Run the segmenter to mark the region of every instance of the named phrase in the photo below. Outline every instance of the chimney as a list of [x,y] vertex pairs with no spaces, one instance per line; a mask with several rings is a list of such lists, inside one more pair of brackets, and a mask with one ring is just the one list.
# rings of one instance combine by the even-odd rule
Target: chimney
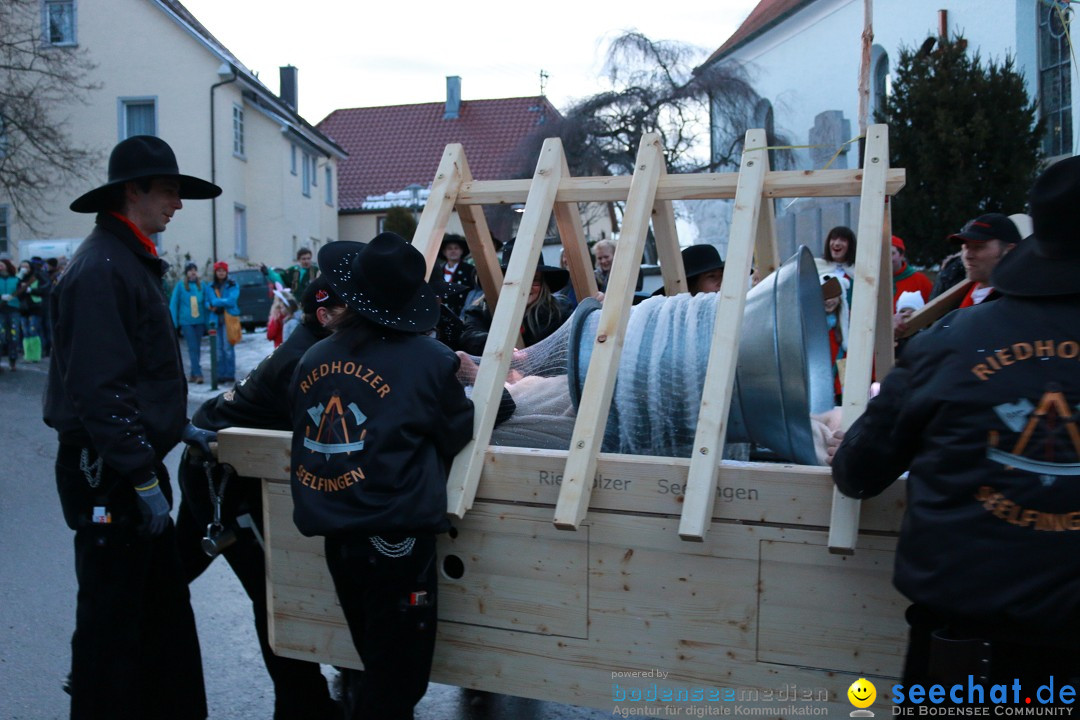
[[279,96],[285,103],[295,111],[298,109],[298,69],[293,66],[289,65],[280,67],[280,89]]
[[458,119],[460,115],[461,97],[461,80],[460,76],[446,76],[446,100],[445,111],[443,119]]

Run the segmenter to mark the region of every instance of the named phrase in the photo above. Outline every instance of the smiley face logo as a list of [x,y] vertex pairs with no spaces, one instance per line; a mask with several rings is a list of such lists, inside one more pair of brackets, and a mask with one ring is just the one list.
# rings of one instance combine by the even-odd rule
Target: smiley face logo
[[864,678],[858,678],[849,688],[847,693],[850,703],[857,708],[863,709],[872,705],[876,698],[876,688],[871,682]]

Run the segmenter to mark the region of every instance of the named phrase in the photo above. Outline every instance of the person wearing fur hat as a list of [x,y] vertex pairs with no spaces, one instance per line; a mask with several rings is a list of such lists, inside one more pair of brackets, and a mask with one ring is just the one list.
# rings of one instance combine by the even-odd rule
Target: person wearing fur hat
[[1080,511],[1080,434],[1077,409],[1080,405],[1080,221],[1080,156],[1054,163],[1036,179],[1029,195],[1034,234],[998,260],[988,279],[1002,298],[952,312],[931,328],[913,336],[876,396],[843,438],[832,460],[833,477],[840,491],[853,498],[874,497],[908,470],[907,505],[896,554],[894,584],[912,603],[907,612],[910,632],[903,682],[918,683],[1019,683],[1028,695],[1052,677],[1061,683],[1080,676],[1080,533],[1075,532]]
[[294,522],[304,536],[324,536],[326,562],[364,670],[351,718],[409,719],[427,687],[435,641],[437,614],[436,534],[448,530],[446,484],[451,460],[472,438],[474,410],[456,377],[460,359],[442,343],[426,335],[439,319],[439,305],[427,282],[426,263],[422,253],[395,233],[382,233],[366,244],[347,241],[331,242],[319,249],[319,266],[347,307],[331,325],[335,333],[307,351],[296,368],[290,391],[293,425],[291,457]]
[[65,520],[75,533],[74,551],[78,590],[70,682],[71,718],[201,720],[207,716],[199,645],[187,587],[178,558],[170,513],[171,487],[163,460],[179,441],[207,446],[210,436],[187,423],[187,388],[175,329],[161,281],[167,269],[151,236],[164,231],[186,200],[215,198],[222,190],[212,183],[180,173],[172,148],[156,136],[134,136],[119,143],[109,156],[108,182],[78,197],[70,206],[75,212],[96,214],[95,227],[78,248],[51,295],[55,339],[44,402],[44,421],[58,432],[56,481]]
[[201,343],[208,327],[209,308],[206,303],[206,284],[200,278],[197,264],[189,261],[184,267],[184,277],[175,287],[170,300],[170,310],[174,325],[180,329],[188,349],[190,374],[189,381],[201,385],[204,381],[201,365]]
[[[274,720],[328,720],[341,717],[341,709],[331,700],[326,682],[318,664],[275,655],[269,644],[266,593],[266,567],[260,540],[263,529],[262,487],[256,478],[237,478],[227,481],[222,467],[191,447],[182,455],[177,478],[183,493],[176,524],[177,543],[186,581],[190,583],[202,574],[219,554],[223,556],[241,583],[252,604],[255,626],[264,664],[274,686]],[[302,319],[295,331],[236,386],[204,402],[192,417],[193,425],[213,432],[232,426],[278,430],[292,430],[288,392],[295,367],[307,349],[331,333],[325,326],[344,311],[344,304],[324,276],[319,276],[306,285],[301,307]],[[203,463],[208,460],[216,494],[220,493],[221,529],[207,531],[214,518],[214,505]]]

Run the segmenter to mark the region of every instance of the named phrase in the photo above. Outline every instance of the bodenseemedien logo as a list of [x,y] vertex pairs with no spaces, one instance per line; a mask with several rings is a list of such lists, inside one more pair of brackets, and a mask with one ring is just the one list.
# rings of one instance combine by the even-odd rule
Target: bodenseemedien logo
[[871,682],[864,678],[860,678],[852,683],[847,692],[848,698],[851,703],[856,709],[850,713],[850,717],[874,717],[874,713],[866,708],[872,705],[876,698],[876,688]]

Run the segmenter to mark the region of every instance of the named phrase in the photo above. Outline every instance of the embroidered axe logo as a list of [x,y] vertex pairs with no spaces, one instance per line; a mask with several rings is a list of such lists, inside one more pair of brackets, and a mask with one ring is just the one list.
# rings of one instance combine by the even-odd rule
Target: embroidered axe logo
[[1020,435],[1010,452],[999,448],[1000,439],[998,431],[989,431],[987,457],[1009,468],[1015,468],[1037,474],[1044,486],[1052,485],[1059,476],[1080,476],[1080,429],[1077,422],[1080,412],[1070,407],[1060,387],[1049,387],[1036,406],[1025,398],[1013,403],[1004,403],[994,408],[996,414],[1011,431]]
[[[360,428],[367,418],[354,402],[344,407],[340,398],[336,393],[325,406],[321,403],[306,410],[316,428],[315,437],[310,438],[311,426],[305,428],[309,437],[304,437],[303,446],[311,451],[325,454],[327,460],[331,454],[348,453],[363,450],[366,429]],[[350,438],[357,437],[355,441]]]

